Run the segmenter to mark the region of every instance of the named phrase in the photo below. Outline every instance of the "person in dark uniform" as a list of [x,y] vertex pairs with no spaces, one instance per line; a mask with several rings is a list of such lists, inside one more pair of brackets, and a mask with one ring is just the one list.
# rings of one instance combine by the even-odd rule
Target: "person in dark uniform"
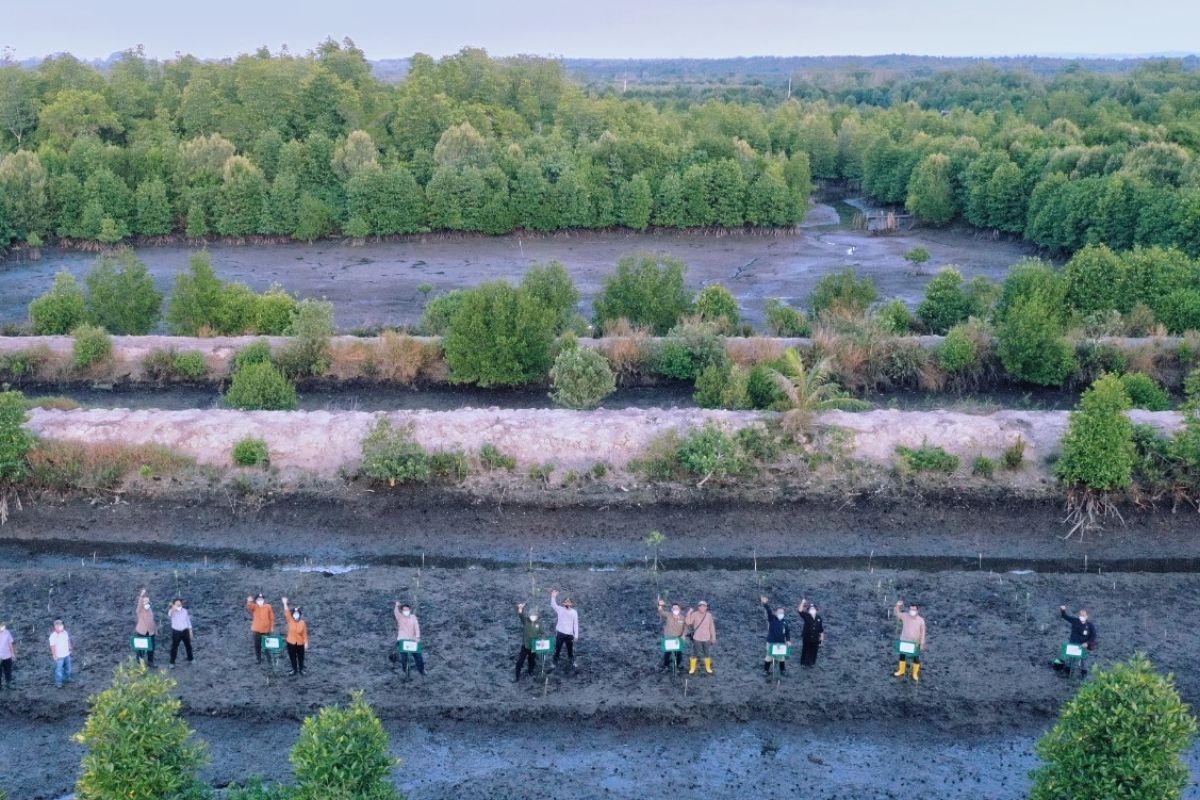
[[802,599],[799,605],[798,610],[803,627],[801,636],[802,642],[802,648],[800,662],[801,666],[810,667],[815,666],[819,647],[825,640],[823,621],[819,615],[815,604],[809,605],[806,599]]
[[[768,625],[767,636],[768,644],[790,644],[790,627],[785,618],[785,610],[782,606],[772,610],[769,605],[769,600],[767,596],[760,596],[760,600],[766,615]],[[765,657],[764,672],[770,677],[773,659],[769,655]],[[785,673],[785,661],[780,658],[779,663],[780,676]]]
[[[1060,606],[1060,616],[1071,625],[1071,632],[1067,643],[1085,646],[1090,651],[1094,650],[1096,646],[1097,631],[1094,623],[1090,621],[1086,610],[1081,609],[1076,617],[1068,614],[1066,606]],[[1069,678],[1072,670],[1074,659],[1065,660],[1060,657],[1055,659],[1052,666],[1064,677]],[[1079,659],[1080,676],[1085,677],[1087,673],[1083,660]]]
[[543,625],[536,610],[526,613],[526,603],[518,603],[516,608],[521,626],[522,643],[515,667],[515,674],[514,681],[519,682],[523,662],[527,665],[526,673],[532,675],[535,669],[536,658],[531,645],[532,640],[543,638]]

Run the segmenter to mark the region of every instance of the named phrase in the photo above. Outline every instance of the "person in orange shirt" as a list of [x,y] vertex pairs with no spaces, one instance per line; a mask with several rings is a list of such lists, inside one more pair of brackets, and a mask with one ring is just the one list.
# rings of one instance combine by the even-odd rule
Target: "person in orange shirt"
[[304,675],[305,653],[309,645],[309,637],[307,623],[302,618],[301,608],[297,607],[289,607],[288,598],[284,597],[281,600],[284,608],[287,627],[286,644],[291,668],[289,675]]
[[251,616],[251,627],[253,647],[257,663],[262,663],[262,640],[263,636],[272,632],[275,625],[275,618],[273,607],[267,603],[261,592],[257,596],[248,596],[246,602],[246,610]]

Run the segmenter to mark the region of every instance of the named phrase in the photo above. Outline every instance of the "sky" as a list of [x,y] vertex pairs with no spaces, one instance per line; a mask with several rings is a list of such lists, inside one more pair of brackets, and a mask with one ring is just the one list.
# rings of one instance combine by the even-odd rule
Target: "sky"
[[403,57],[419,51],[441,57],[467,46],[479,46],[498,56],[522,53],[583,58],[722,57],[753,55],[866,55],[892,53],[957,56],[982,55],[1115,55],[1200,52],[1200,3],[1193,0],[1003,0],[856,0],[594,0],[584,3],[562,0],[257,0],[73,0],[0,0],[0,47],[12,48],[17,60],[65,51],[82,58],[101,58],[141,43],[151,57],[168,58],[180,51],[208,59],[236,55],[266,45],[275,52],[284,44],[301,54],[326,37],[350,37],[372,59]]

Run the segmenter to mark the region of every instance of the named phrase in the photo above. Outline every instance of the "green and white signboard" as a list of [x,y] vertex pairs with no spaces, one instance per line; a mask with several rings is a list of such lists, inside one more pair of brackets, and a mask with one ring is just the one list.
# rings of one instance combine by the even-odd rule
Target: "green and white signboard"
[[786,659],[790,654],[790,646],[785,643],[767,643],[767,653],[768,657],[776,659]]
[[148,636],[133,635],[130,640],[130,645],[132,650],[137,653],[148,653],[154,651],[154,640]]
[[665,637],[661,639],[661,648],[664,653],[682,652],[684,648],[682,637]]
[[531,640],[529,649],[533,652],[542,654],[551,652],[552,648],[551,640],[547,638],[540,638]]
[[910,656],[915,657],[920,655],[920,648],[919,643],[899,640],[896,645],[896,653],[902,656]]
[[1086,647],[1082,644],[1064,643],[1062,647],[1062,658],[1069,659],[1080,660],[1086,657],[1087,653]]
[[271,654],[275,654],[283,650],[285,646],[285,642],[283,637],[278,635],[267,635],[262,638],[262,650],[267,653]]
[[422,651],[421,643],[417,640],[398,640],[397,644],[397,648],[400,653],[417,653]]

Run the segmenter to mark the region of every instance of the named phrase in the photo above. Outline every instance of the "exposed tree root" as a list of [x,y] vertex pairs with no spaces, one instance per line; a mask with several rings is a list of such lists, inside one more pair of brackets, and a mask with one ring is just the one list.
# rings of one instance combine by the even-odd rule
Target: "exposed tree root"
[[1110,494],[1106,492],[1099,492],[1092,490],[1072,490],[1067,497],[1066,514],[1062,524],[1072,526],[1062,538],[1068,540],[1078,533],[1082,542],[1088,533],[1098,533],[1104,530],[1103,519],[1114,517],[1124,526],[1125,522]]

